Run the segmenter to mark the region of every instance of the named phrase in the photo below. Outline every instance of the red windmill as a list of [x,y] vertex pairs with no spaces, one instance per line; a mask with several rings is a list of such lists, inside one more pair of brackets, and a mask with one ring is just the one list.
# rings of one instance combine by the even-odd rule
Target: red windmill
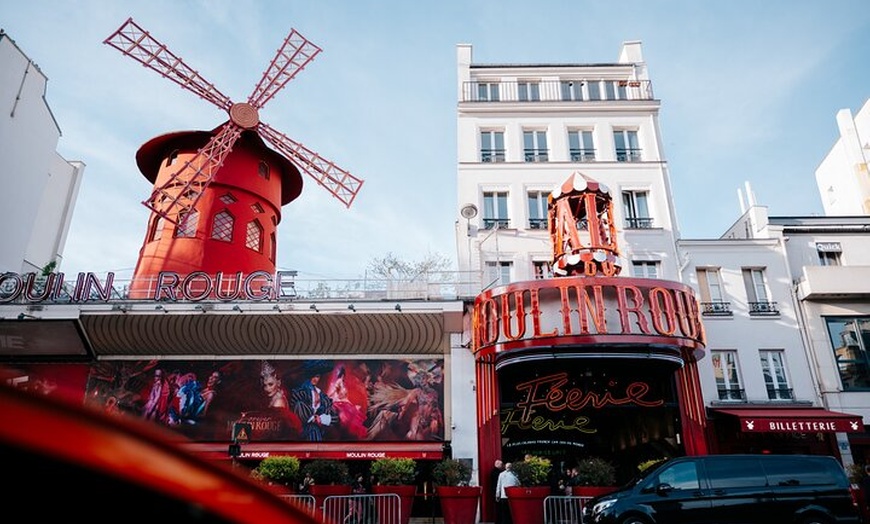
[[[276,228],[280,220],[280,207],[300,196],[302,185],[300,171],[306,173],[349,208],[364,182],[260,120],[258,111],[322,50],[292,29],[246,102],[235,103],[129,18],[105,43],[227,112],[230,120],[211,131],[187,131],[158,136],[142,146],[137,153],[137,163],[144,176],[154,183],[152,194],[142,203],[152,211],[145,239],[134,275],[133,298],[141,298],[150,286],[148,280],[163,271],[187,275],[192,272],[249,274],[258,271],[275,272]],[[279,154],[266,147],[264,140],[272,145]]]

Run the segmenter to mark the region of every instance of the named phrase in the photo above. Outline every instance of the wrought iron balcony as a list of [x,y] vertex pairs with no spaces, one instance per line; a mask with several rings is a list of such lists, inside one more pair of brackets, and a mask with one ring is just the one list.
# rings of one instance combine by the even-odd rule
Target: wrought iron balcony
[[570,161],[575,162],[583,162],[594,161],[596,156],[594,149],[587,149],[583,150],[571,149],[569,151],[570,157]]
[[[586,79],[554,80],[535,82],[536,90],[529,91],[529,82],[487,80],[483,81],[469,81],[464,83],[460,102],[497,103],[514,102],[531,103],[560,101],[584,103],[610,101],[653,100],[654,97],[650,80],[605,80],[588,78]],[[521,83],[525,85],[525,89],[520,88]]]
[[481,157],[481,162],[488,163],[505,162],[505,149],[484,149],[480,151]]
[[778,310],[776,302],[768,301],[763,301],[761,302],[749,302],[749,312],[750,316],[776,316],[780,314]]
[[650,217],[627,217],[625,220],[625,227],[628,229],[649,229],[653,228],[653,219]]
[[794,400],[794,394],[792,388],[781,388],[767,387],[768,398],[771,400]]
[[720,301],[716,301],[714,302],[702,302],[701,304],[703,316],[733,316],[733,312],[731,310],[730,302]]
[[529,218],[529,229],[543,230],[548,228],[547,219],[545,218]]
[[505,229],[509,228],[510,224],[509,219],[501,219],[483,218],[483,228],[488,230],[490,229],[494,229],[497,227],[500,229]]
[[717,388],[719,400],[742,401],[746,401],[745,393],[744,389],[740,388]]
[[641,149],[621,149],[617,148],[616,151],[616,160],[619,162],[638,162],[642,160],[641,155]]
[[524,149],[524,162],[548,162],[548,149]]

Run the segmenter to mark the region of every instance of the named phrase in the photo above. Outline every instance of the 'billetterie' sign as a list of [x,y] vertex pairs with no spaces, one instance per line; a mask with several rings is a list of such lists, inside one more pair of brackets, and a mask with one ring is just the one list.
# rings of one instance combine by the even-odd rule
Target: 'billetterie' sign
[[586,344],[643,344],[675,350],[692,350],[704,347],[705,337],[696,297],[691,287],[677,282],[663,280],[617,277],[560,277],[510,284],[483,292],[476,298],[473,313],[473,346],[475,355],[529,348]]

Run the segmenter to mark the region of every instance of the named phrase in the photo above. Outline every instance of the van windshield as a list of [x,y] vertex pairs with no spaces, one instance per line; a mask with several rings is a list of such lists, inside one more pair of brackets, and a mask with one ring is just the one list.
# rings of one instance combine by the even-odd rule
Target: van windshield
[[632,487],[638,484],[644,480],[648,477],[662,465],[668,459],[663,459],[659,461],[652,464],[647,467],[642,471],[637,474],[629,481],[623,487]]

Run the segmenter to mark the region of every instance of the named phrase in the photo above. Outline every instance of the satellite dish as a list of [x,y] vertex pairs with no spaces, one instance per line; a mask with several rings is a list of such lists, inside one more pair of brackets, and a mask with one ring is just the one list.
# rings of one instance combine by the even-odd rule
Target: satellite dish
[[478,212],[478,208],[473,204],[467,204],[462,207],[460,212],[462,217],[468,219],[474,218]]

